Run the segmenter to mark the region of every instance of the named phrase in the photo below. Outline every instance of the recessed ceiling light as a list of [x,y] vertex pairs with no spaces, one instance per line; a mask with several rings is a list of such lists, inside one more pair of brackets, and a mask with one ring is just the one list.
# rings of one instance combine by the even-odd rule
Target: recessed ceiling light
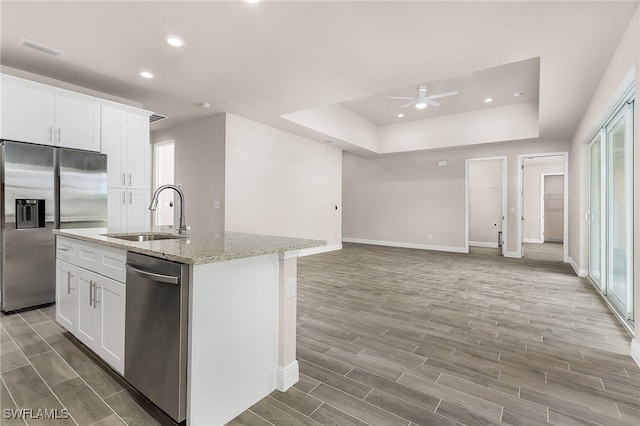
[[402,113],[398,113],[397,116],[399,118],[403,118],[404,116],[404,114]]
[[153,74],[147,71],[142,71],[141,73],[140,71],[140,76],[142,76],[144,78],[149,79],[153,78]]
[[415,107],[418,109],[425,109],[427,107],[427,103],[422,101],[417,103],[416,102]]
[[485,103],[489,103],[493,101],[493,99],[491,98],[485,98],[484,101]]
[[514,97],[519,97],[523,96],[523,92],[516,92],[514,93],[513,94]]
[[174,35],[169,35],[165,37],[165,39],[169,45],[176,47],[180,47],[185,45],[185,41],[181,37]]
[[203,108],[208,109],[211,107],[211,104],[208,102],[203,102],[199,105]]

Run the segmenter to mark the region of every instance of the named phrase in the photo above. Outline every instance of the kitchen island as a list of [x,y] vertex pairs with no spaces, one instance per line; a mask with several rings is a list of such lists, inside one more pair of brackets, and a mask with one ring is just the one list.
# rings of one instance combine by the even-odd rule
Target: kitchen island
[[[127,378],[125,367],[132,368],[124,359],[124,310],[109,306],[126,303],[127,311],[142,309],[145,302],[126,298],[127,292],[133,292],[124,281],[124,259],[127,253],[136,253],[183,264],[188,273],[186,364],[186,425],[223,425],[274,390],[284,391],[298,381],[298,365],[296,359],[296,263],[300,250],[326,245],[323,241],[209,230],[191,230],[185,236],[173,234],[172,238],[147,241],[125,241],[130,234],[104,228],[89,229],[56,229],[58,261],[56,319]],[[105,321],[95,328],[97,336],[91,336],[82,320],[83,311],[95,310],[109,310],[96,315]],[[91,268],[96,278],[87,280],[89,289],[83,293],[81,282],[72,280],[77,275],[64,268]],[[158,235],[158,231],[166,233],[165,229],[145,229],[135,235]],[[64,300],[77,289],[78,293],[72,303]],[[110,283],[96,285],[98,278]],[[116,290],[108,293],[110,286]]]

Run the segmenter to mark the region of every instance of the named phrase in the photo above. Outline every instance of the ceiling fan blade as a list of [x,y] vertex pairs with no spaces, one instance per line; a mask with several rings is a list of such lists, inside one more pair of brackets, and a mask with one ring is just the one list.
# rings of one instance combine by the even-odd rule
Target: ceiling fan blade
[[401,106],[401,108],[405,108],[414,104],[418,101],[416,100],[414,100],[411,102]]
[[390,99],[396,99],[409,100],[416,99],[413,97],[402,97],[392,96],[387,97]]
[[429,105],[437,107],[442,105],[441,103],[431,100],[427,98],[426,103]]
[[444,97],[449,96],[456,95],[459,93],[456,91],[449,91],[451,92],[446,92],[438,94],[430,95],[426,97],[429,99],[435,99]]

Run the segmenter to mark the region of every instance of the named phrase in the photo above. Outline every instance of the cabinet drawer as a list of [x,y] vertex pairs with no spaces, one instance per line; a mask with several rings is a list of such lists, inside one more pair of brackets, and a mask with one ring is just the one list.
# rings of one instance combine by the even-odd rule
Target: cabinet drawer
[[98,271],[99,273],[122,283],[124,283],[126,278],[126,270],[125,266],[126,262],[126,253],[124,250],[108,247],[101,247],[99,260]]
[[76,265],[89,270],[100,273],[99,267],[100,263],[100,257],[101,247],[90,243],[82,242],[78,242],[77,257]]
[[71,264],[77,264],[78,241],[60,236],[56,236],[56,258],[67,262]]

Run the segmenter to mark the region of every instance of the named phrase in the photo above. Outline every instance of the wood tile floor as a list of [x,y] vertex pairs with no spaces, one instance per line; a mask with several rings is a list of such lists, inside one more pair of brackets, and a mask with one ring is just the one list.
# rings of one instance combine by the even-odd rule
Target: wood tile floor
[[[524,425],[640,425],[640,370],[629,356],[630,339],[586,281],[576,277],[570,267],[558,261],[529,256],[523,260],[502,258],[489,249],[474,249],[469,255],[347,244],[342,251],[301,258],[298,269],[298,354],[301,380],[286,393],[275,391],[233,420],[230,425],[487,425],[501,424]],[[26,419],[28,424],[76,425],[160,425],[172,423],[52,321],[53,307],[0,317],[1,408],[67,408],[72,416],[69,420],[47,421]],[[22,421],[1,418],[1,425],[26,424]]]

